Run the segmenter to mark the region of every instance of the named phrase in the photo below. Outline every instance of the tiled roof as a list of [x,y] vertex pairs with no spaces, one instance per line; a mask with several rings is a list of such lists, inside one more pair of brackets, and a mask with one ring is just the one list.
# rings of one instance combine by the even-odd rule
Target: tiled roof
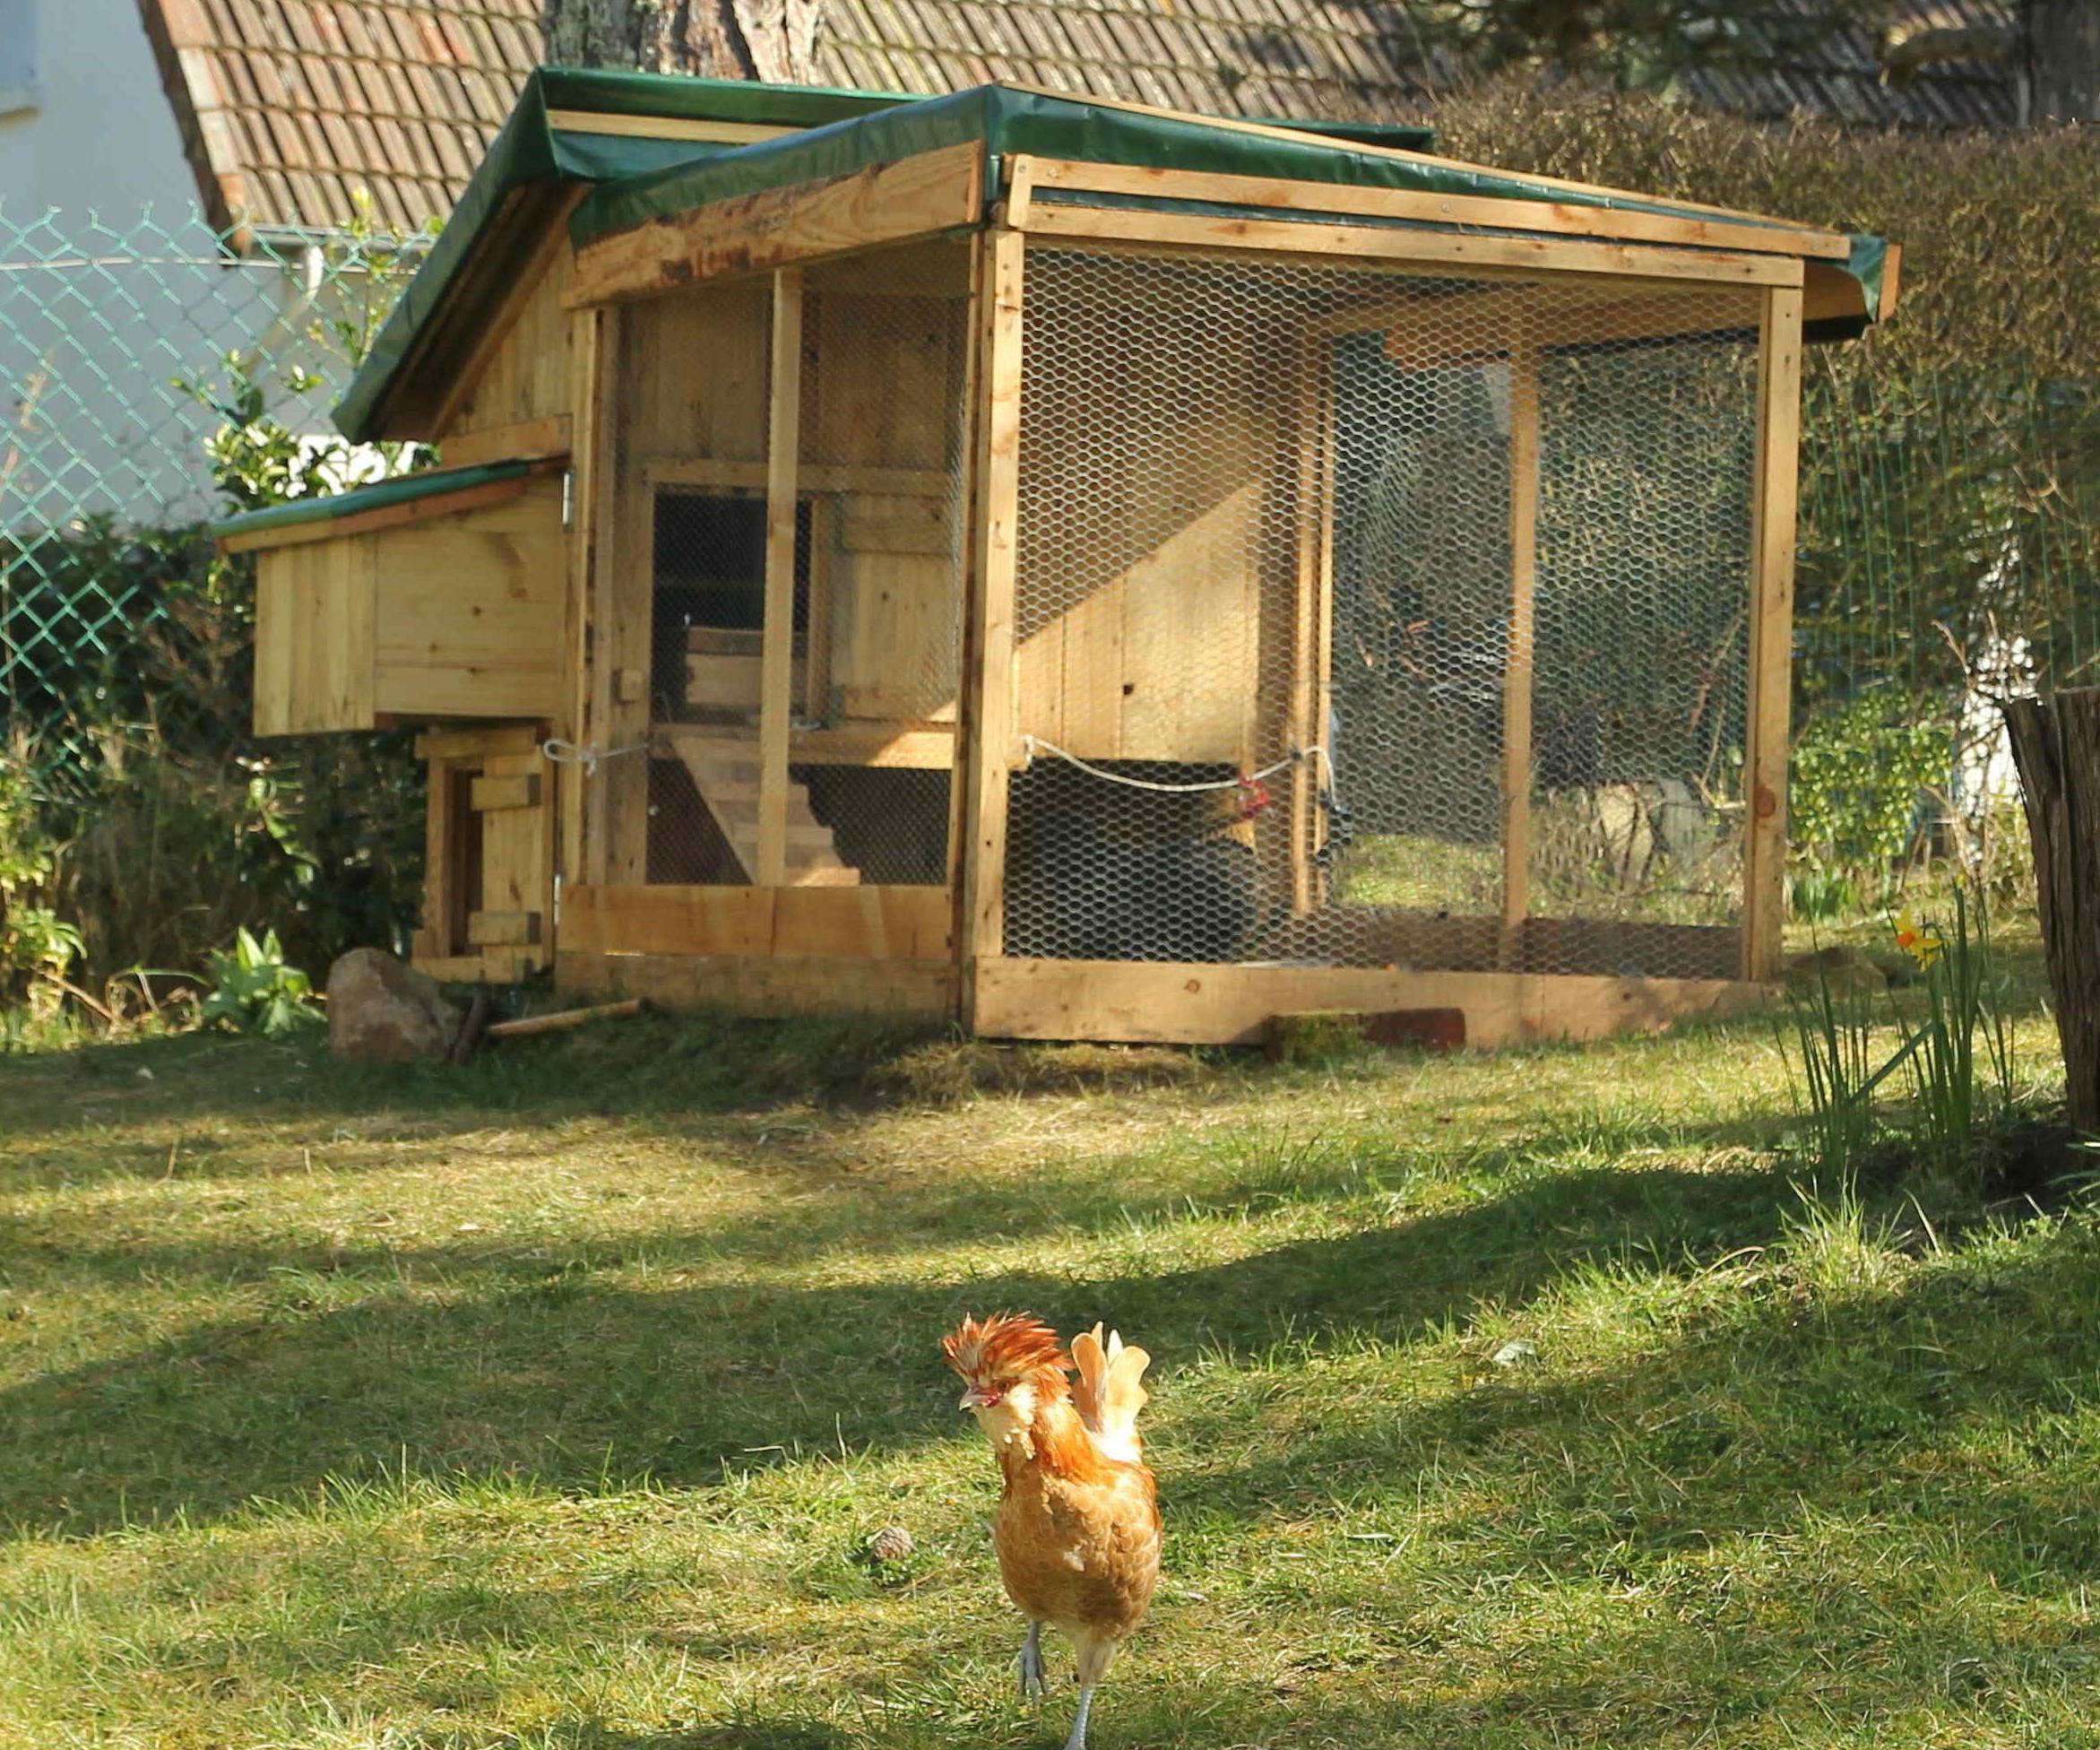
[[1902,46],[1892,52],[1876,30],[1862,24],[1836,30],[1806,28],[1828,13],[1827,0],[1776,0],[1771,10],[1796,26],[1787,47],[1746,65],[1700,70],[1686,79],[1687,94],[1698,104],[1761,120],[1780,120],[1802,113],[1853,126],[1925,129],[2004,128],[2022,121],[2018,78],[2009,62],[1979,51],[1990,41],[2009,46],[2017,35],[2019,0],[1904,0],[1885,13],[1882,27],[1897,44],[1926,52],[1906,67]]
[[139,0],[211,221],[220,227],[337,227],[353,216],[353,191],[368,189],[381,227],[406,230],[448,212],[540,53],[540,0]]
[[[210,215],[219,226],[328,227],[351,217],[354,190],[369,190],[378,225],[406,230],[448,212],[540,53],[540,0],[139,0]],[[1406,6],[1355,0],[828,0],[817,50],[816,80],[834,85],[934,94],[1002,79],[1186,109],[1280,118],[1412,119],[1451,69],[1411,30]],[[1813,52],[1789,52],[1754,70],[1701,72],[1687,82],[1694,100],[1763,118],[1804,111],[1858,125],[2004,126],[2017,120],[2017,81],[2001,62],[1931,61],[1904,81],[1885,77],[1875,41],[1864,30],[1828,32]],[[1905,0],[1897,15],[1997,30],[2009,25],[2019,0]],[[1780,11],[1807,8],[1814,0],[1777,0]]]

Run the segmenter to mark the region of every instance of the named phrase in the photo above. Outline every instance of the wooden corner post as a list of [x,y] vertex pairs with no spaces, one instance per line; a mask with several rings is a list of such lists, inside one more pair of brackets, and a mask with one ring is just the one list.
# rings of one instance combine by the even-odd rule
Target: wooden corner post
[[1526,334],[1519,335],[1510,350],[1509,440],[1511,594],[1505,658],[1501,764],[1502,914],[1501,965],[1515,970],[1522,956],[1524,927],[1530,907],[1529,881],[1534,749],[1534,705],[1538,524],[1541,470],[1540,346]]
[[963,1025],[975,1031],[979,969],[1003,952],[1007,794],[1015,721],[1015,586],[1022,383],[1024,237],[1001,227],[981,236],[975,279],[977,293],[978,394],[966,622],[963,763],[964,840],[956,936]]
[[1744,976],[1756,981],[1776,980],[1784,971],[1785,793],[1791,725],[1792,627],[1797,524],[1801,404],[1802,294],[1799,288],[1772,287],[1763,292],[1758,407],[1758,441],[1750,588],[1743,938]]
[[767,494],[762,672],[756,886],[771,888],[785,885],[796,556],[802,344],[803,284],[799,269],[787,269],[773,275],[769,399]]
[[[569,584],[564,625],[563,663],[569,680],[558,734],[575,748],[590,744],[601,714],[592,659],[597,532],[600,526],[601,464],[599,452],[604,435],[604,332],[609,318],[594,309],[570,317],[572,382],[570,479]],[[587,879],[585,854],[592,801],[587,799],[584,767],[549,767],[557,814],[554,873],[566,888]]]

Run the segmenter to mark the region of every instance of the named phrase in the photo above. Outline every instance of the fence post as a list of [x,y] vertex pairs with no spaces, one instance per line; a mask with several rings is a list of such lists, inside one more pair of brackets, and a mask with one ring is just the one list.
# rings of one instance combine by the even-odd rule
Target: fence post
[[2067,1078],[2070,1122],[2081,1132],[2100,1132],[2100,689],[2067,690],[2052,697],[2008,700],[2003,708],[2034,848],[2042,936]]

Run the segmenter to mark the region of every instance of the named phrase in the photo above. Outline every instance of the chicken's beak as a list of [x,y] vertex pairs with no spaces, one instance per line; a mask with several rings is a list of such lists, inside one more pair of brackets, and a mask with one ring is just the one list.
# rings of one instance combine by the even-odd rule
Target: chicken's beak
[[980,1387],[973,1384],[967,1388],[960,1399],[958,1408],[964,1410],[972,1410],[990,1407],[997,1400]]

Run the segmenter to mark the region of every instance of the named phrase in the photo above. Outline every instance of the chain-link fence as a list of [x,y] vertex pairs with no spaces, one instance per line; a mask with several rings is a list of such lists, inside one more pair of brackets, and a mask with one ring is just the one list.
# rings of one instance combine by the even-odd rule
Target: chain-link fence
[[[28,219],[0,210],[0,732],[56,771],[83,755],[88,724],[183,705],[142,696],[134,660],[140,646],[211,559],[202,524],[272,492],[343,486],[381,472],[384,463],[333,438],[326,411],[391,298],[416,245],[343,233],[265,235],[238,254],[199,220],[144,216],[122,226],[53,212]],[[281,426],[281,441],[229,442]]]

